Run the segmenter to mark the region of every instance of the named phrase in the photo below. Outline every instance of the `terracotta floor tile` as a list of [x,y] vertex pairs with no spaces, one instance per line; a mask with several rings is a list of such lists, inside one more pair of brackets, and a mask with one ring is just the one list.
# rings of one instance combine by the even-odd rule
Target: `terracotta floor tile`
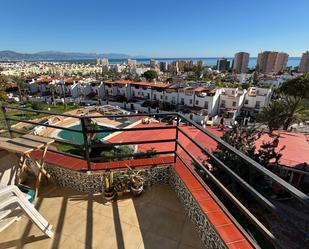
[[198,201],[199,204],[204,212],[207,213],[221,210],[219,206],[218,206],[214,200],[210,199],[202,200]]
[[194,197],[197,201],[202,200],[208,199],[212,199],[212,198],[206,190],[202,187],[198,189],[193,189],[191,192]]
[[216,229],[219,234],[224,241],[226,243],[230,243],[235,241],[239,241],[244,239],[244,237],[241,233],[236,227],[234,224],[232,224],[228,225],[219,227],[216,227]]
[[254,248],[248,241],[244,240],[243,241],[233,242],[230,244],[228,244],[228,248],[231,249],[250,249]]
[[207,213],[207,216],[210,221],[215,227],[225,225],[233,223],[231,221],[225,213],[221,210],[220,211]]
[[193,177],[192,175],[188,175],[190,176],[186,176],[181,180],[183,180],[187,188],[191,191],[197,190],[201,190],[203,188],[201,184],[194,178]]

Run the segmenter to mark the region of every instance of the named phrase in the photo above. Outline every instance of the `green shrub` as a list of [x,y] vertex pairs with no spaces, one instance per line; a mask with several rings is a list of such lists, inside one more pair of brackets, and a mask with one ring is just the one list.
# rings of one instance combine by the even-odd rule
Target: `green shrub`
[[43,110],[44,108],[44,103],[40,102],[32,102],[31,104],[31,108],[34,110]]

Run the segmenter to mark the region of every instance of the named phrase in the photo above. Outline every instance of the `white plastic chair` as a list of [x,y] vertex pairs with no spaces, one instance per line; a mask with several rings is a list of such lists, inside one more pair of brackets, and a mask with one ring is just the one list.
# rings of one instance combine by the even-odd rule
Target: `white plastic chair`
[[10,218],[6,218],[8,215],[17,209],[19,206],[23,212],[24,211],[27,215],[38,228],[49,237],[53,237],[52,226],[45,219],[35,208],[28,200],[28,195],[27,195],[20,191],[18,187],[14,185],[9,185],[11,186],[0,187],[0,232],[6,228],[14,222],[20,219],[19,215]]

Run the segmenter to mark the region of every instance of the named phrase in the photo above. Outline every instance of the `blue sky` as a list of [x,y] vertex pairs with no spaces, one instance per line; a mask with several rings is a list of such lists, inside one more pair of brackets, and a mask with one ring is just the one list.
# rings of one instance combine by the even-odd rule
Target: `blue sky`
[[253,57],[261,50],[271,50],[286,51],[292,56],[300,56],[302,52],[309,49],[309,19],[308,15],[309,5],[309,0],[196,0],[157,0],[153,1],[141,0],[83,0],[2,0],[0,14],[0,50],[13,50],[21,52],[34,52],[46,50],[68,51],[75,52],[122,53],[155,57],[177,57],[230,56],[239,51],[249,51]]

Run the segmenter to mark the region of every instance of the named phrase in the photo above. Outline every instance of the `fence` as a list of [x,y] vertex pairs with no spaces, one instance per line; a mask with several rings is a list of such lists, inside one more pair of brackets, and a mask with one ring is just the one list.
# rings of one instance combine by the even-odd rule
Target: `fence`
[[[192,127],[197,132],[204,135],[217,144],[223,147],[247,163],[248,167],[252,168],[275,183],[306,207],[309,207],[309,197],[305,194],[286,182],[278,176],[213,134],[182,114],[173,112],[165,113],[108,115],[88,116],[82,116],[54,113],[46,111],[41,111],[9,106],[1,106],[5,123],[9,134],[12,137],[14,133],[23,134],[24,132],[11,127],[11,121],[43,126],[61,130],[80,133],[83,137],[83,143],[79,144],[56,138],[56,142],[76,147],[83,151],[83,155],[75,155],[53,150],[55,152],[86,160],[88,164],[88,170],[91,170],[91,162],[106,159],[106,157],[91,157],[89,151],[94,148],[101,149],[115,146],[141,144],[152,144],[173,143],[173,150],[155,151],[150,156],[169,154],[174,155],[174,161],[180,160],[192,173],[200,182],[204,188],[208,191],[234,222],[243,232],[252,243],[256,244],[242,227],[238,223],[197,172],[192,166],[192,162],[200,167],[207,176],[208,180],[212,182],[238,209],[271,243],[280,248],[282,246],[278,240],[265,225],[261,222],[256,217],[243,202],[236,198],[234,194],[206,167],[201,159],[194,155],[193,150],[188,147],[188,144],[195,147],[214,162],[215,166],[221,169],[232,179],[250,194],[260,205],[297,230],[296,226],[284,217],[281,212],[271,200],[259,192],[252,186],[238,175],[210,151],[205,144],[201,144],[195,137],[189,134],[185,127]],[[137,132],[150,131],[154,130],[172,130],[173,137],[157,139],[142,140],[120,141],[108,143],[93,144],[89,143],[89,134],[105,132],[128,132],[132,131]],[[90,129],[87,125],[87,119],[110,118],[108,119],[140,118],[145,117],[168,118],[171,124],[164,126],[151,126],[115,128],[95,129]],[[39,123],[29,120],[23,120],[8,114],[7,110],[16,110],[54,116],[60,116],[79,120],[81,126],[81,130],[43,123]],[[117,159],[132,157],[136,156],[134,153],[127,155],[117,155]],[[299,236],[307,236],[300,231],[299,231]],[[185,137],[187,143],[183,142]],[[189,161],[184,158],[189,158]]]

